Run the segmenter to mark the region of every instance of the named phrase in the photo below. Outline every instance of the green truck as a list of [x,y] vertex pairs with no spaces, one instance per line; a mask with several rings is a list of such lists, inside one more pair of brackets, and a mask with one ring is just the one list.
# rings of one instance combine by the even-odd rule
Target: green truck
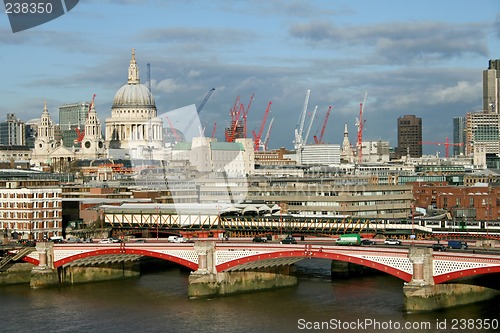
[[359,234],[343,234],[345,235],[341,235],[339,239],[336,241],[336,245],[361,245],[361,238]]

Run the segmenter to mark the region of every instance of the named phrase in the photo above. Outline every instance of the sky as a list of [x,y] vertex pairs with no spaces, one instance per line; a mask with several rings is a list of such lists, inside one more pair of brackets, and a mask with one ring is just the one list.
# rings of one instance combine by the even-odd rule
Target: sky
[[[423,118],[423,141],[444,142],[447,136],[452,140],[453,118],[482,109],[482,71],[487,69],[489,59],[500,59],[500,4],[499,0],[467,1],[463,0],[417,1],[377,0],[338,1],[234,0],[188,1],[150,0],[80,0],[77,6],[63,16],[31,29],[13,33],[5,10],[0,16],[0,55],[2,79],[0,83],[0,118],[11,112],[24,121],[40,117],[46,100],[51,117],[57,122],[59,105],[89,100],[96,94],[95,105],[102,124],[110,117],[114,94],[126,81],[131,52],[134,47],[142,84],[148,86],[146,64],[150,64],[151,87],[159,114],[193,104],[199,105],[211,88],[216,88],[199,115],[206,136],[210,136],[215,122],[217,139],[222,141],[230,119],[229,111],[238,95],[245,107],[255,93],[248,117],[248,131],[259,131],[268,102],[272,102],[265,130],[274,117],[268,148],[293,147],[294,132],[303,108],[306,91],[310,90],[306,127],[311,119],[314,108],[318,105],[308,142],[313,142],[313,135],[319,135],[328,107],[333,106],[322,141],[329,143],[342,144],[345,123],[348,127],[350,143],[355,145],[357,136],[356,119],[365,96],[363,141],[387,140],[392,147],[397,146],[397,118],[408,114]],[[424,154],[444,154],[444,146],[424,144]]]

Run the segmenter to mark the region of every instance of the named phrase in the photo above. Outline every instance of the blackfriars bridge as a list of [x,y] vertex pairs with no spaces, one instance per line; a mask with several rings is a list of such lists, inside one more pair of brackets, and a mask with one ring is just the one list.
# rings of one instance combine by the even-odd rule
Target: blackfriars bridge
[[[419,247],[401,248],[324,245],[302,242],[295,244],[226,242],[208,240],[191,243],[139,243],[131,242],[107,244],[87,243],[66,244],[38,243],[35,251],[22,259],[35,265],[32,276],[49,272],[54,272],[62,268],[75,266],[86,267],[115,262],[132,261],[144,256],[157,258],[177,263],[191,270],[189,297],[211,296],[239,291],[248,291],[233,287],[229,288],[227,284],[241,283],[241,279],[269,279],[275,281],[264,288],[284,285],[276,282],[276,275],[289,275],[281,269],[306,258],[315,258],[346,262],[368,267],[394,276],[404,281],[405,296],[411,301],[417,296],[419,303],[424,298],[443,298],[442,293],[468,296],[473,293],[476,298],[479,286],[469,286],[475,290],[450,290],[450,285],[460,286],[456,283],[448,284],[465,278],[494,273],[500,273],[500,256],[493,253],[479,254],[468,252],[435,252],[430,248]],[[425,310],[422,305],[410,303],[407,310]],[[43,278],[41,283],[35,282],[31,287],[38,287],[44,285]],[[272,274],[272,278],[264,276],[264,272]]]

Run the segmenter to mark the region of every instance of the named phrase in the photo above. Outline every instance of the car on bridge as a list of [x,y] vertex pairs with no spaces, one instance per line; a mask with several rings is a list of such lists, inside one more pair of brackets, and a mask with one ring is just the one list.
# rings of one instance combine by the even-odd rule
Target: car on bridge
[[168,242],[173,243],[185,243],[189,241],[185,238],[181,236],[169,236],[167,239]]
[[102,244],[110,244],[114,243],[114,242],[112,238],[106,238],[102,239],[97,243]]
[[387,238],[386,240],[385,238],[384,244],[387,245],[402,245],[402,243],[399,239],[391,238]]
[[267,238],[265,237],[257,236],[255,237],[254,237],[252,241],[255,242],[267,242]]
[[286,237],[280,241],[280,244],[297,244],[297,242],[295,238],[291,236],[288,236]]
[[82,240],[78,237],[70,237],[65,241],[68,243],[82,243]]
[[453,249],[461,249],[466,250],[468,249],[468,245],[467,242],[459,240],[449,240],[448,243],[448,248]]
[[360,244],[363,245],[376,245],[376,242],[372,240],[368,239],[365,239],[361,240]]
[[436,243],[437,244],[432,244],[432,248],[434,251],[438,251],[442,252],[446,251],[446,247],[444,245]]

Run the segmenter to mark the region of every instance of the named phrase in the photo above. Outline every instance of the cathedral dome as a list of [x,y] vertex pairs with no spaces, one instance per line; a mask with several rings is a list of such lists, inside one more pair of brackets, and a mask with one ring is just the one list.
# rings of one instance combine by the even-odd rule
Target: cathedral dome
[[113,108],[126,108],[131,107],[136,108],[138,107],[155,108],[155,102],[150,90],[140,83],[139,72],[135,57],[135,51],[132,49],[132,56],[129,67],[128,76],[128,83],[122,86],[115,95],[113,103]]
[[124,85],[119,89],[115,95],[113,102],[113,108],[128,107],[155,107],[155,102],[154,98],[150,92],[147,87],[139,83],[130,83]]

